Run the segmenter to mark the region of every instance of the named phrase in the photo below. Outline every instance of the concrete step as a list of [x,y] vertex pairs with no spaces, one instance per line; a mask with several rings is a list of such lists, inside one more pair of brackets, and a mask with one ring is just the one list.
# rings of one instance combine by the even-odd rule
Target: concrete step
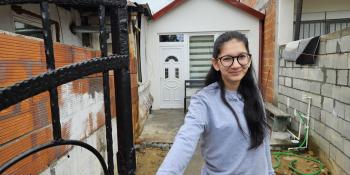
[[295,146],[295,144],[291,142],[291,134],[288,132],[278,132],[272,131],[271,136],[270,142],[270,146],[271,146],[273,150],[277,150],[284,149],[286,148]]

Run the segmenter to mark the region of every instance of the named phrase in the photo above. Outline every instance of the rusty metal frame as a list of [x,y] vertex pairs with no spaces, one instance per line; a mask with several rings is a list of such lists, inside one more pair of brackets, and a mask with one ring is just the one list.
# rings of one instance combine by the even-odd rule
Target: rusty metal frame
[[[44,42],[47,68],[47,72],[11,86],[0,89],[0,111],[31,97],[49,90],[50,98],[50,106],[52,119],[53,135],[53,141],[32,148],[20,154],[3,165],[0,166],[0,174],[4,173],[10,167],[26,157],[42,150],[53,147],[63,145],[73,145],[82,147],[93,153],[98,159],[103,169],[104,173],[110,175],[114,174],[112,126],[111,119],[109,77],[109,70],[114,70],[114,76],[116,99],[116,111],[118,111],[117,127],[118,133],[118,151],[117,155],[118,165],[118,174],[125,175],[135,174],[136,164],[135,155],[135,151],[133,143],[133,137],[131,105],[131,87],[129,67],[128,26],[128,16],[126,4],[126,0],[0,0],[0,5],[31,3],[40,3],[41,15],[43,26]],[[107,149],[107,158],[108,166],[100,153],[90,145],[78,140],[64,140],[61,136],[61,129],[57,91],[57,87],[61,85],[96,73],[103,73],[103,84]],[[61,5],[81,6],[98,6],[100,28],[100,39],[101,57],[73,64],[57,69],[55,67],[54,53],[49,13],[49,3],[53,3]],[[108,56],[107,49],[107,34],[105,25],[106,9],[110,11],[113,55]]]

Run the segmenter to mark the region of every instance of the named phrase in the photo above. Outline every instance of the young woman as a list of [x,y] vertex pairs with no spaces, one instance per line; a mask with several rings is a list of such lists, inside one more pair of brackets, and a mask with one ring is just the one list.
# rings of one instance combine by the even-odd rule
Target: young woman
[[257,85],[252,64],[251,54],[249,52],[248,41],[244,34],[234,31],[224,33],[215,40],[213,53],[212,66],[206,78],[206,86],[192,97],[190,103],[189,110],[185,118],[185,122],[176,135],[174,143],[161,166],[158,170],[157,175],[174,175],[183,174],[185,169],[195,150],[200,137],[201,150],[202,156],[205,162],[200,174],[204,175],[274,175],[271,160],[269,142],[269,133],[265,117],[265,113],[260,92]]

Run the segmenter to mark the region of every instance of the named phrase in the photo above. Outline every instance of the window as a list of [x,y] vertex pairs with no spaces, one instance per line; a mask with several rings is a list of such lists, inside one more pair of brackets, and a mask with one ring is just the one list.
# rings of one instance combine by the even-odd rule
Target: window
[[[24,9],[20,6],[13,5],[11,7],[14,13],[13,22],[13,24],[14,32],[18,34],[34,37],[43,39],[42,24],[41,16],[28,10]],[[61,42],[60,41],[60,36],[59,25],[58,21],[50,20],[51,24],[52,37],[53,41]]]
[[199,36],[191,36],[190,39],[190,79],[205,79],[205,77],[209,70],[211,66],[211,60],[213,48],[214,39],[214,35],[203,35]]
[[162,42],[183,42],[184,40],[184,35],[182,34],[176,34],[174,35],[160,35],[159,37],[159,41]]
[[43,39],[43,35],[42,28],[34,26],[34,25],[23,23],[25,22],[15,21],[15,33],[24,35],[29,36],[30,36]]
[[169,73],[168,68],[165,68],[165,79],[169,77]]
[[176,68],[175,71],[175,77],[179,79],[179,68]]

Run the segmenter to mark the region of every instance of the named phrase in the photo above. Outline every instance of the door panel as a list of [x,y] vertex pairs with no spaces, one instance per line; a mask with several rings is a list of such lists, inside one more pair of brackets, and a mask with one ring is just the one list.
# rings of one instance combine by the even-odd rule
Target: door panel
[[183,65],[184,59],[183,54],[184,56],[184,51],[183,47],[175,47],[160,47],[161,53],[162,69],[161,78],[161,108],[183,108],[183,98],[184,94],[183,87],[184,82],[183,75]]

